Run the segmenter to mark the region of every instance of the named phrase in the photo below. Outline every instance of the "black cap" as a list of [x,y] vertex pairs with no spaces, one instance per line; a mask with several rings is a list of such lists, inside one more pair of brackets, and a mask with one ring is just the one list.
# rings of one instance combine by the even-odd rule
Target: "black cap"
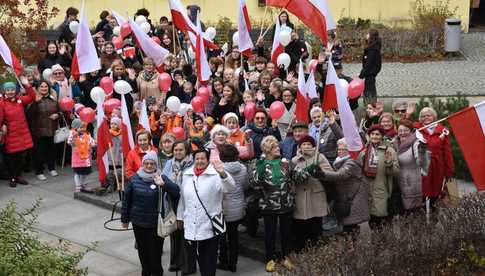
[[309,129],[307,124],[299,122],[292,125],[292,130],[296,129],[297,128]]

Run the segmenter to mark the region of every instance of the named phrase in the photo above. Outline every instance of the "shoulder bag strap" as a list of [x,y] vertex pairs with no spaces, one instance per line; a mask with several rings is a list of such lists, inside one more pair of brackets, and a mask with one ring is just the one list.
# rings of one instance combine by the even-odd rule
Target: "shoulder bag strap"
[[205,212],[209,219],[209,220],[213,220],[212,219],[206,208],[201,199],[198,193],[198,191],[196,187],[195,179],[193,179],[193,183],[194,189],[198,199],[202,206]]

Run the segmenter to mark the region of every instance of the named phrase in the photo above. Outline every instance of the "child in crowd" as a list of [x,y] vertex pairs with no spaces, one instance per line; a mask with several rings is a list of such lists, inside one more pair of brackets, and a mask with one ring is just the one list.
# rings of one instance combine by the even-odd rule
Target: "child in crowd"
[[95,140],[91,136],[86,130],[86,125],[82,121],[78,119],[73,119],[71,126],[71,130],[70,134],[68,138],[68,144],[72,146],[72,150],[71,165],[73,169],[74,173],[75,192],[85,192],[89,193],[93,191],[86,189],[86,180],[87,176],[91,173],[91,161],[90,157],[91,155],[92,149],[96,144]]
[[171,133],[166,133],[161,137],[159,145],[158,158],[160,166],[160,169],[164,167],[166,162],[173,157],[173,146],[176,140],[175,134]]

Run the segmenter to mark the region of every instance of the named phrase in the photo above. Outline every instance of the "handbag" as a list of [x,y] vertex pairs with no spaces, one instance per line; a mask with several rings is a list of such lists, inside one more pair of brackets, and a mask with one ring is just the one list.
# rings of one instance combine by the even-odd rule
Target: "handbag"
[[67,125],[67,121],[66,123],[65,119],[63,115],[62,117],[64,121],[65,125],[64,127],[60,127],[60,125],[58,122],[58,129],[55,130],[54,138],[54,142],[55,144],[64,142],[68,140],[70,130],[68,126]]
[[351,211],[352,203],[355,197],[360,189],[361,185],[361,183],[360,182],[359,186],[352,197],[351,198],[344,201],[336,201],[334,205],[334,212],[337,219],[341,219],[346,217],[350,215]]
[[[165,238],[167,237],[172,233],[176,231],[177,227],[177,219],[174,211],[172,207],[166,215],[163,201],[164,201],[163,193],[163,189],[159,189],[159,207],[158,220],[157,233],[161,238]],[[166,218],[163,218],[162,214],[165,214],[165,217]]]
[[226,224],[222,210],[219,214],[214,215],[216,216],[211,217],[201,199],[199,195],[196,187],[195,180],[193,180],[194,189],[198,199],[202,206],[211,223],[214,236],[217,236],[222,234],[226,232]]

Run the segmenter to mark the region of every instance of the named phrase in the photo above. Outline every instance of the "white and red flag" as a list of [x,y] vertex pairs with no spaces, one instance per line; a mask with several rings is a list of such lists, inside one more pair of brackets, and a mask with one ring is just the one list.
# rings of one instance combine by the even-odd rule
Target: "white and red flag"
[[107,119],[105,118],[105,114],[101,103],[97,105],[96,109],[97,111],[97,139],[96,162],[99,174],[99,180],[101,183],[105,183],[106,177],[109,172],[109,164],[108,153],[111,142],[112,143],[110,134],[109,132],[110,128]]
[[121,95],[121,106],[122,124],[121,128],[122,134],[121,132],[122,138],[122,145],[123,156],[125,156],[126,157],[131,149],[134,149],[135,146],[134,139],[132,131],[130,117],[128,111],[125,95]]
[[297,122],[309,123],[308,113],[310,105],[310,99],[307,92],[307,86],[305,80],[304,72],[303,68],[303,64],[300,59],[298,77],[298,87],[297,92],[296,105],[295,118]]
[[12,68],[17,76],[18,76],[22,75],[23,71],[23,67],[16,56],[15,55],[10,49],[6,43],[3,37],[0,35],[0,54],[6,64]]
[[280,54],[284,52],[284,46],[280,43],[279,36],[281,29],[280,23],[278,18],[276,19],[274,35],[272,46],[271,55],[271,60],[276,66],[277,62],[277,59]]
[[87,19],[84,8],[84,1],[81,8],[79,27],[76,39],[75,51],[72,60],[71,69],[71,73],[75,79],[78,79],[81,74],[84,74],[99,70],[101,69],[100,61],[90,32]]
[[316,82],[315,81],[314,71],[311,71],[308,78],[306,82],[306,89],[309,99],[318,98]]
[[150,132],[151,132],[149,120],[147,110],[146,101],[147,100],[143,99],[140,109],[140,114],[139,125],[146,130]]
[[[266,5],[275,7],[284,8],[297,17],[308,27],[315,33],[318,35],[324,45],[326,45],[328,41],[327,32],[328,31],[327,24],[326,14],[328,14],[328,9],[323,9],[324,7],[326,8],[326,4],[314,4],[320,1],[327,1],[325,0],[266,0]],[[320,6],[322,10],[319,8]]]
[[111,9],[112,15],[116,20],[119,26],[121,26],[129,21],[126,20],[126,19],[115,11]]
[[454,135],[458,143],[466,161],[478,191],[485,190],[485,101],[482,102],[458,112],[448,117],[448,122],[449,122]]
[[198,13],[197,18],[197,28],[196,51],[196,59],[197,77],[198,81],[202,83],[206,83],[210,78],[212,74],[207,58],[207,56],[205,50],[203,36],[202,38],[203,33],[201,29],[200,17]]
[[153,59],[156,66],[159,72],[163,72],[162,68],[164,64],[164,60],[169,53],[169,51],[161,46],[153,40],[152,40],[131,18],[129,22],[133,33],[137,40],[142,51],[149,57]]
[[172,21],[176,28],[182,31],[184,31],[196,33],[196,27],[187,15],[186,10],[182,3],[178,0],[169,0],[169,4],[170,10],[172,17]]
[[239,47],[240,53],[249,58],[252,54],[252,50],[254,46],[250,34],[251,28],[250,21],[245,0],[239,0],[238,19],[238,25]]
[[348,145],[349,151],[353,158],[356,158],[361,150],[363,149],[363,145],[361,137],[360,137],[356,121],[347,98],[347,92],[340,82],[330,57],[329,57],[327,72],[326,84],[334,86],[336,94],[338,110],[342,129],[345,138]]

